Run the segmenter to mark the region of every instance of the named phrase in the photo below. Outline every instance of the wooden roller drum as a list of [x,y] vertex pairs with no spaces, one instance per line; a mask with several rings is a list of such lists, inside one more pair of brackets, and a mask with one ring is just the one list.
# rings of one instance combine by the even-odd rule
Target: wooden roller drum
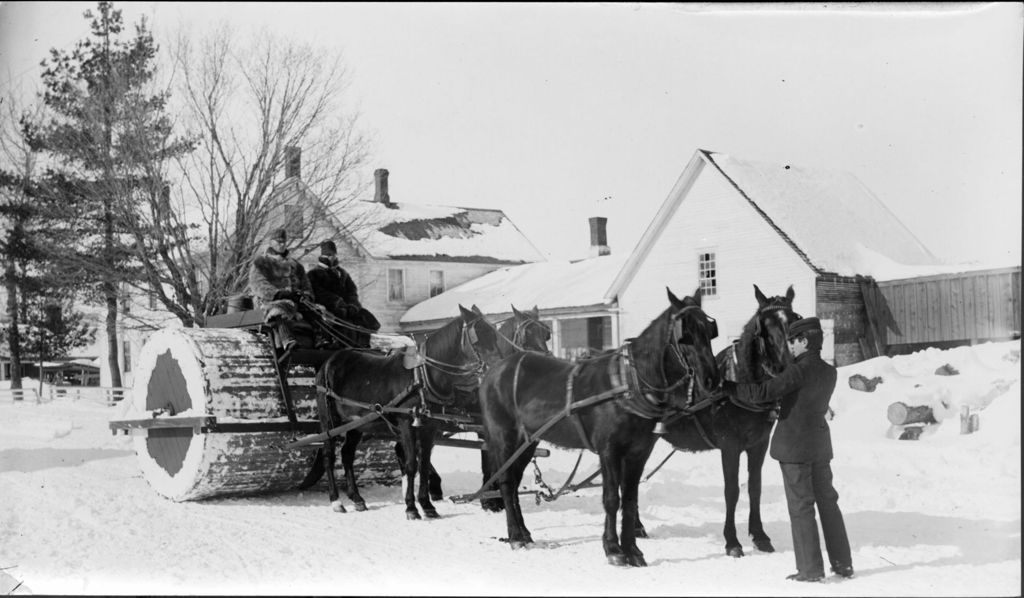
[[[174,501],[296,490],[309,474],[317,448],[289,449],[284,446],[296,435],[318,431],[314,373],[310,367],[289,374],[289,388],[298,422],[297,430],[289,423],[270,343],[264,337],[243,329],[201,328],[166,329],[153,334],[141,352],[136,371],[132,404],[128,414],[131,420],[110,423],[112,428],[131,430],[144,477],[157,492]],[[357,473],[377,474],[381,478],[393,477],[395,465],[389,442],[381,440],[366,446],[372,471],[359,472],[367,466],[357,458]]]

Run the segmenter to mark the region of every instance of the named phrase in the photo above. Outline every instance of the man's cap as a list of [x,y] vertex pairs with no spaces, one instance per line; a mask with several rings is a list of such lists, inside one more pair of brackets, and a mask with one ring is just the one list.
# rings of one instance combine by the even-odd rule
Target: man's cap
[[807,317],[796,321],[788,327],[788,338],[791,339],[809,331],[816,330],[821,332],[820,320],[816,317]]
[[287,232],[285,228],[279,228],[274,230],[273,230],[269,237],[270,240],[277,240],[283,242],[287,242]]
[[336,244],[331,240],[326,240],[320,243],[320,248],[321,254],[325,254],[329,253],[333,254],[337,252]]

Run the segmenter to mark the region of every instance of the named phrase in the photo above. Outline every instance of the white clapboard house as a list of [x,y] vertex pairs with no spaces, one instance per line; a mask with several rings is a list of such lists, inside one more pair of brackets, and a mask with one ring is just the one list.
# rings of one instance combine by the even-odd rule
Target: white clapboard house
[[[556,339],[566,320],[576,317],[591,321],[589,338],[594,339],[599,320],[606,334],[590,348],[608,348],[641,331],[667,305],[665,286],[682,296],[700,287],[705,310],[718,320],[721,336],[713,343],[716,352],[736,338],[757,307],[753,287],[755,283],[767,296],[782,295],[791,284],[796,294],[794,308],[799,314],[820,316],[826,331],[825,357],[843,365],[865,359],[865,340],[873,323],[865,307],[865,279],[880,269],[902,264],[912,268],[937,264],[936,258],[863,183],[850,173],[798,166],[754,161],[697,149],[632,252],[623,261],[604,257],[543,269],[536,265],[505,268],[413,307],[401,318],[404,329],[417,330],[434,327],[452,299],[465,303],[476,302],[495,319],[507,315],[509,301],[520,309],[533,307],[530,297],[535,296],[542,315],[553,323]],[[556,354],[571,356],[578,341],[555,345]],[[573,271],[587,282],[578,284],[564,284]],[[578,338],[580,324],[567,325],[576,332],[560,336]]]

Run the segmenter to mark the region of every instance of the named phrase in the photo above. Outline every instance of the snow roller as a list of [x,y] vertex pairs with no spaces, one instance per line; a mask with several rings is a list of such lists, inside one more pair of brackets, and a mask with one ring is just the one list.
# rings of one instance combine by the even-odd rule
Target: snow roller
[[[285,448],[295,437],[320,432],[316,406],[315,371],[332,351],[298,350],[282,360],[262,326],[262,312],[256,310],[229,315],[233,327],[173,328],[155,332],[141,350],[136,368],[131,403],[125,408],[125,419],[110,422],[111,430],[131,434],[145,480],[160,494],[175,502],[296,490],[318,482],[311,474],[318,447]],[[367,438],[361,443],[355,473],[362,483],[395,484],[400,478],[391,438]]]

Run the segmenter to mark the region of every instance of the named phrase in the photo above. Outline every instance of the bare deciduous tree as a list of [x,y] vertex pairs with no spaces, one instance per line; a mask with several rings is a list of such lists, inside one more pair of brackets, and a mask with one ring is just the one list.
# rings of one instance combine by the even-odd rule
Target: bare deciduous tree
[[[368,157],[369,139],[357,128],[358,110],[345,102],[350,77],[340,54],[262,32],[244,44],[224,25],[199,39],[180,34],[173,55],[178,81],[176,100],[182,104],[182,120],[198,139],[196,150],[178,160],[183,184],[175,190],[178,208],[196,214],[204,239],[201,263],[205,288],[198,316],[215,313],[221,299],[244,290],[249,266],[273,217],[290,201],[287,194],[273,192],[282,178],[288,159],[301,160],[301,186],[318,198],[312,220],[321,220],[329,213],[338,214],[367,187],[357,176]],[[300,244],[306,244],[313,229],[305,226]],[[299,147],[301,158],[293,150]]]

